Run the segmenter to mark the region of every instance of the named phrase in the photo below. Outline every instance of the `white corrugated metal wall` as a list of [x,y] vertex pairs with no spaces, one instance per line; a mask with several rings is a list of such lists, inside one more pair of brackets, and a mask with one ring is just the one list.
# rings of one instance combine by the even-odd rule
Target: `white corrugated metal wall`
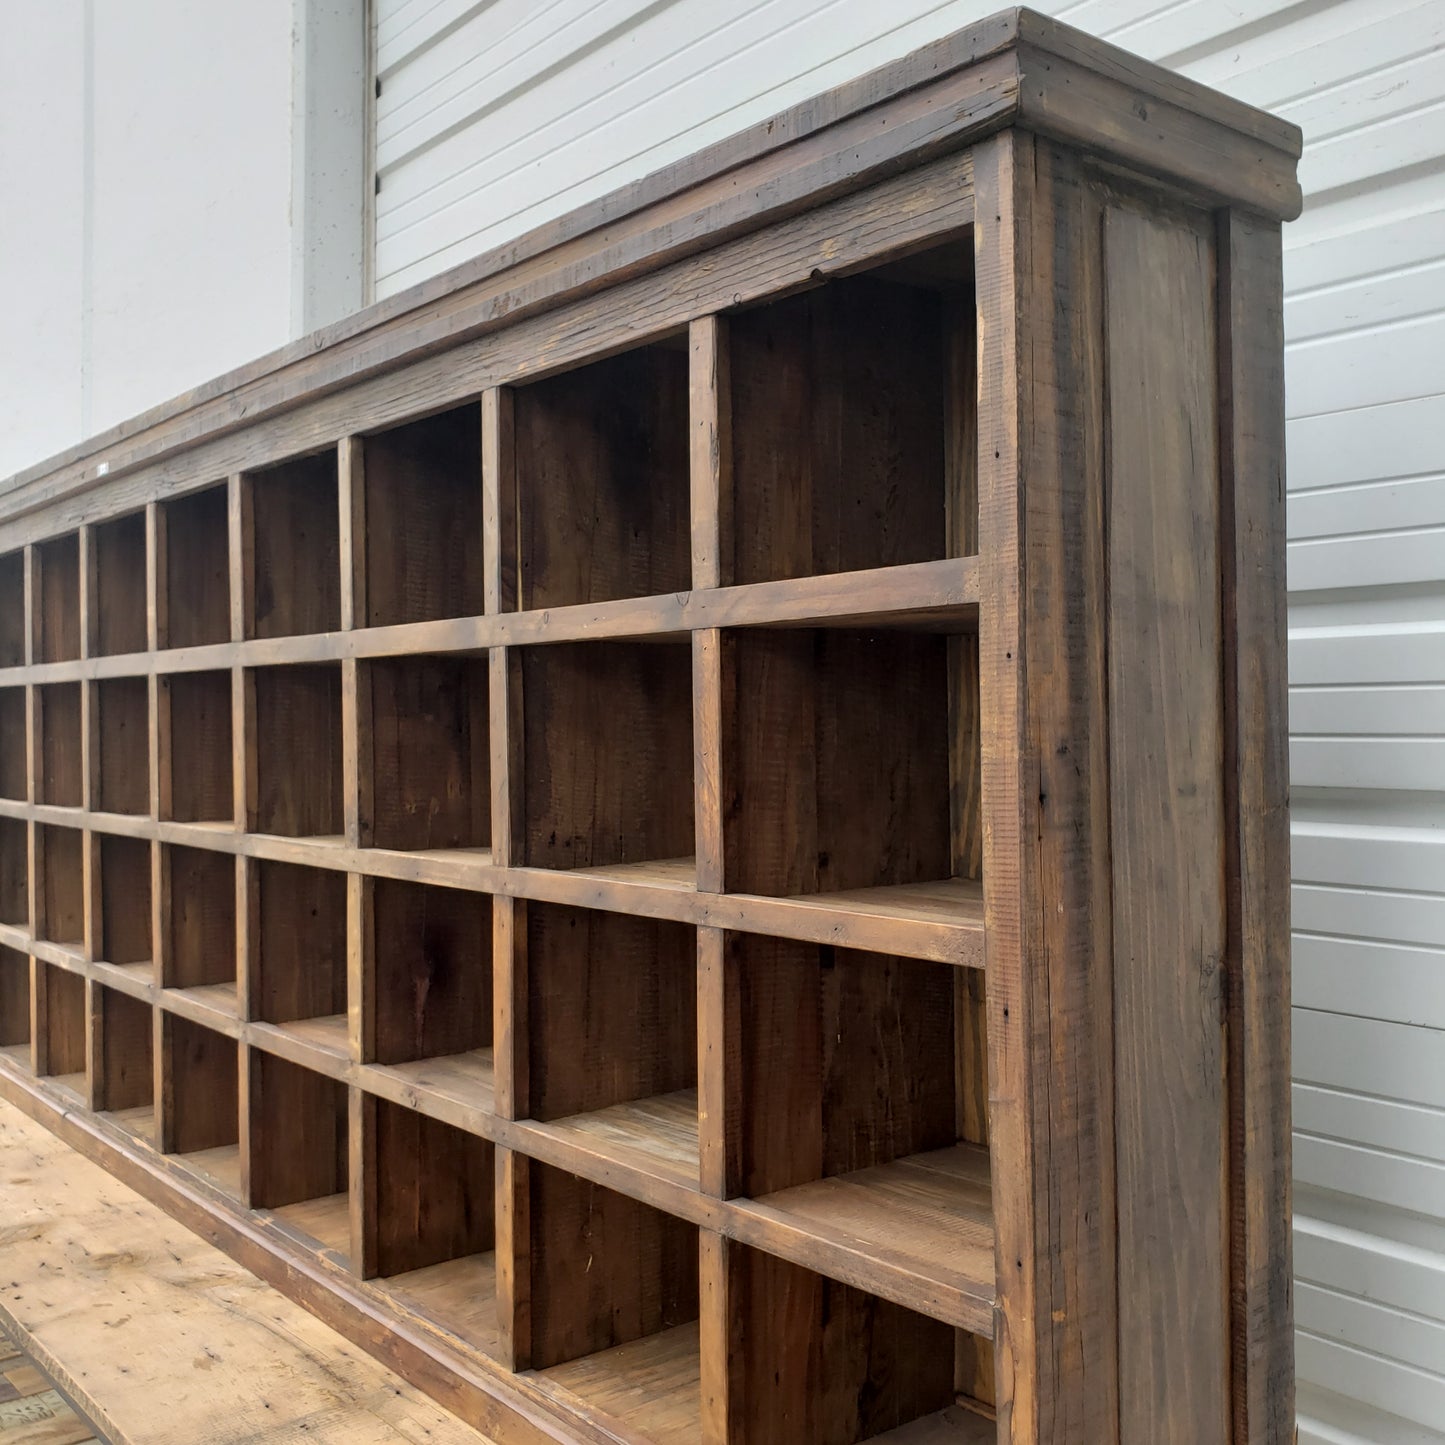
[[[1286,231],[1295,970],[1296,1250],[1302,1442],[1445,1442],[1445,4],[1438,0],[1049,0],[1038,7],[1303,125],[1306,214]],[[681,155],[998,8],[984,0],[536,0],[376,0],[376,292],[385,296]]]

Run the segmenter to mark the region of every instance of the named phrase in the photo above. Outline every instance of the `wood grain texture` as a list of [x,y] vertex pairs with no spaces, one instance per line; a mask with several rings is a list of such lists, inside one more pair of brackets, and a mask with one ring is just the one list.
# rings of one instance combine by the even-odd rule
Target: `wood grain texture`
[[94,656],[135,654],[147,651],[146,528],[144,511],[138,511],[94,528],[92,545],[96,583],[94,603],[90,610],[93,634],[89,651]]
[[223,854],[193,848],[166,848],[162,850],[165,907],[162,982],[166,987],[189,988],[216,984],[236,984],[238,962],[237,953],[235,860]]
[[97,1107],[107,1110],[124,1110],[153,1105],[154,1100],[153,1035],[152,1011],[149,1006],[114,990],[96,988],[94,993],[99,995],[97,1010],[103,1032],[103,1043],[100,1051]]
[[153,885],[152,850],[147,842],[126,838],[101,836],[99,840],[100,894],[100,915],[98,935],[98,957],[112,964],[124,966],[154,960],[152,891]]
[[247,1196],[252,1207],[273,1209],[345,1193],[348,1186],[348,1106],[345,1088],[332,1080],[265,1053],[251,1049],[248,1059],[249,1176]]
[[255,691],[256,796],[248,830],[290,836],[334,836],[344,831],[341,717],[341,679],[339,666],[260,669],[252,675]]
[[156,1016],[161,1020],[162,1045],[157,1062],[162,1076],[157,1099],[158,1123],[162,1123],[160,1146],[164,1152],[190,1153],[236,1145],[240,1137],[238,1049],[234,1041],[183,1018],[168,1014]]
[[93,695],[98,739],[98,792],[95,805],[100,811],[144,815],[150,812],[149,783],[149,690],[146,678],[124,678],[95,683]]
[[347,1005],[347,880],[342,874],[263,861],[256,864],[256,968],[250,1000],[250,1017],[273,1023],[345,1013]]
[[235,792],[233,784],[233,713],[232,680],[230,671],[181,673],[163,680],[160,688],[167,695],[161,705],[168,709],[171,722],[167,759],[169,763],[168,817],[180,822],[233,821],[235,817]]
[[158,645],[170,648],[190,647],[227,641],[231,634],[230,550],[228,536],[229,507],[226,487],[214,487],[163,504],[163,543],[160,567],[165,584],[162,591],[166,601]]

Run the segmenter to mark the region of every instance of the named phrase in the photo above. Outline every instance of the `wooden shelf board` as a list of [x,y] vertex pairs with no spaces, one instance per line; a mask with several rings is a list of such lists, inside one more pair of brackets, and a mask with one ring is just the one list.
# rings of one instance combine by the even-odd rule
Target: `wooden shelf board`
[[155,1111],[152,1105],[143,1105],[127,1109],[110,1111],[101,1115],[134,1137],[153,1145],[155,1140]]
[[981,883],[969,880],[951,878],[937,881],[791,897],[785,900],[794,906],[892,920],[901,920],[982,930],[983,924],[983,899]]
[[116,988],[137,997],[148,997],[154,986],[155,972],[154,963],[149,961],[124,964],[113,964],[98,960],[93,966],[93,972],[96,979],[108,986]]
[[696,890],[696,859],[691,857],[673,859],[644,861],[634,863],[566,870],[571,875],[667,889],[682,892],[691,892]]
[[976,1413],[959,1406],[952,1406],[872,1438],[868,1445],[994,1445],[998,1437],[997,1424]]
[[31,1073],[31,1046],[29,1042],[24,1042],[0,1046],[0,1057],[7,1061],[11,1066],[22,1070],[27,1073]]
[[242,1199],[240,1149],[239,1144],[228,1144],[177,1156],[188,1168],[207,1179],[218,1188],[237,1199]]
[[283,1206],[272,1211],[273,1215],[295,1231],[307,1236],[326,1249],[344,1257],[350,1254],[350,1222],[348,1197],[344,1192]]
[[658,1445],[693,1445],[700,1437],[700,1373],[699,1326],[694,1322],[539,1372],[542,1377],[568,1390],[601,1414],[608,1415]]
[[238,1037],[241,1029],[236,985],[232,982],[180,989],[174,988],[162,989],[159,994],[160,1003],[165,1010],[230,1037]]
[[416,1107],[429,1115],[464,1128],[472,1128],[472,1121],[494,1111],[494,1050],[488,1048],[394,1065],[369,1065],[362,1072],[362,1087],[404,1106]]
[[839,1176],[795,1186],[737,1206],[757,1220],[787,1227],[768,1247],[804,1265],[858,1284],[860,1263],[872,1276],[863,1285],[913,1308],[985,1334],[991,1333],[995,1282],[994,1238],[989,1157],[985,1149],[962,1144]]
[[496,1253],[491,1251],[453,1260],[373,1281],[373,1285],[404,1309],[421,1316],[474,1349],[495,1357],[499,1354],[499,1333],[496,1306]]
[[84,1071],[49,1076],[47,1082],[54,1088],[74,1096],[76,1100],[83,1104],[87,1097],[87,1078]]
[[696,1189],[699,1183],[698,1096],[695,1088],[615,1105],[601,1110],[546,1123],[527,1122],[529,1130],[651,1174],[661,1174],[685,1188]]
[[315,1018],[292,1020],[274,1027],[295,1038],[302,1040],[310,1047],[343,1057],[349,1056],[348,1027],[347,1014],[342,1013]]

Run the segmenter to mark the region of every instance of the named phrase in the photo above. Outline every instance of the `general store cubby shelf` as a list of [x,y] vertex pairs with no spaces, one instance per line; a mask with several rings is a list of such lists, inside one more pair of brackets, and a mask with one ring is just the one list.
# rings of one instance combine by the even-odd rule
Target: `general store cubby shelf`
[[[1215,236],[1178,198],[1009,128],[940,147],[887,131],[875,169],[860,168],[853,99],[737,164],[781,163],[795,199],[739,224],[715,216],[709,241],[570,280],[545,307],[504,305],[463,336],[406,341],[396,361],[350,372],[178,445],[171,464],[137,459],[69,505],[0,511],[0,1086],[503,1439],[826,1445],[1039,1441],[1038,1363],[1074,1325],[1046,1304],[1060,1218],[1114,1205],[1045,1163],[1049,1127],[1083,1129],[1061,1091],[1094,1074],[1095,1004],[1077,998],[1101,937],[1094,840],[1111,825],[1080,779],[1107,779],[1108,717],[1089,690],[1108,653],[1088,570],[1103,507],[1146,505],[1132,479],[1055,491],[1051,426],[1094,438],[1066,381],[1024,386],[1018,329],[1071,324],[1024,262],[1021,153],[1072,195],[1068,252],[1157,209],[1173,310],[1197,300],[1177,239]],[[986,87],[1037,19],[1012,17],[943,63],[907,61],[871,103],[963,122],[957,97],[932,110],[928,87]],[[1123,94],[1113,55],[1050,27],[1034,36]],[[1162,1067],[1120,1085],[1121,1131],[1171,1085]],[[1114,1160],[1112,1075],[1099,1136],[1071,1136],[1059,1157]],[[821,180],[806,148],[837,144],[852,180]],[[1125,858],[1145,847],[1116,795],[1111,820]],[[726,210],[705,166],[675,193]],[[1076,1382],[1048,1379],[1054,1417],[1074,1419]],[[1074,334],[1030,352],[1098,362]],[[1071,1024],[1050,1043],[1048,967]],[[1150,353],[1157,375],[1197,400],[1166,357]],[[674,233],[639,199],[639,235]],[[1238,144],[1248,111],[1208,122]],[[1212,582],[1219,520],[1200,543]]]

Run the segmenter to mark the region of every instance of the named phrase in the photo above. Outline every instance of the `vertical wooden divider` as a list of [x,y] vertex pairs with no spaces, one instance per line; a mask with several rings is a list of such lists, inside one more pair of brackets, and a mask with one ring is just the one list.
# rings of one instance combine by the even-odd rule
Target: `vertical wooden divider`
[[[26,667],[32,666],[38,653],[36,634],[38,608],[36,602],[39,581],[38,550],[33,544],[25,546],[23,553],[24,589],[24,646]],[[29,960],[30,990],[30,1046],[32,1071],[38,1075],[43,1073],[45,1025],[44,968],[32,954]],[[35,685],[26,683],[26,800],[32,806],[37,798],[37,770],[39,766],[39,744],[37,720],[38,699]],[[38,824],[31,818],[27,823],[28,928],[32,942],[37,937],[42,884],[37,865],[39,849]]]
[[[145,508],[146,636],[152,664],[148,679],[148,735],[149,805],[151,820],[158,820],[162,815],[161,717],[158,684],[154,663],[166,631],[167,604],[165,515],[160,505],[152,500]],[[160,841],[151,842],[151,923],[153,980],[158,987],[164,975],[167,946],[163,924],[169,910],[168,881]],[[165,1082],[167,1074],[163,1012],[157,1004],[152,1013],[152,1055],[155,1147],[163,1153],[173,1135],[173,1124],[166,1101]]]
[[[97,1111],[105,1108],[102,1068],[104,1048],[104,1016],[101,987],[88,977],[84,983],[85,1091],[88,1107]],[[79,573],[80,658],[92,658],[98,633],[97,571],[94,528],[83,524],[78,533]],[[88,827],[82,831],[82,893],[83,903],[82,952],[88,963],[99,958],[101,885],[97,835]],[[95,681],[80,682],[81,754],[81,806],[88,814],[96,805],[99,795],[98,779],[99,755]]]

